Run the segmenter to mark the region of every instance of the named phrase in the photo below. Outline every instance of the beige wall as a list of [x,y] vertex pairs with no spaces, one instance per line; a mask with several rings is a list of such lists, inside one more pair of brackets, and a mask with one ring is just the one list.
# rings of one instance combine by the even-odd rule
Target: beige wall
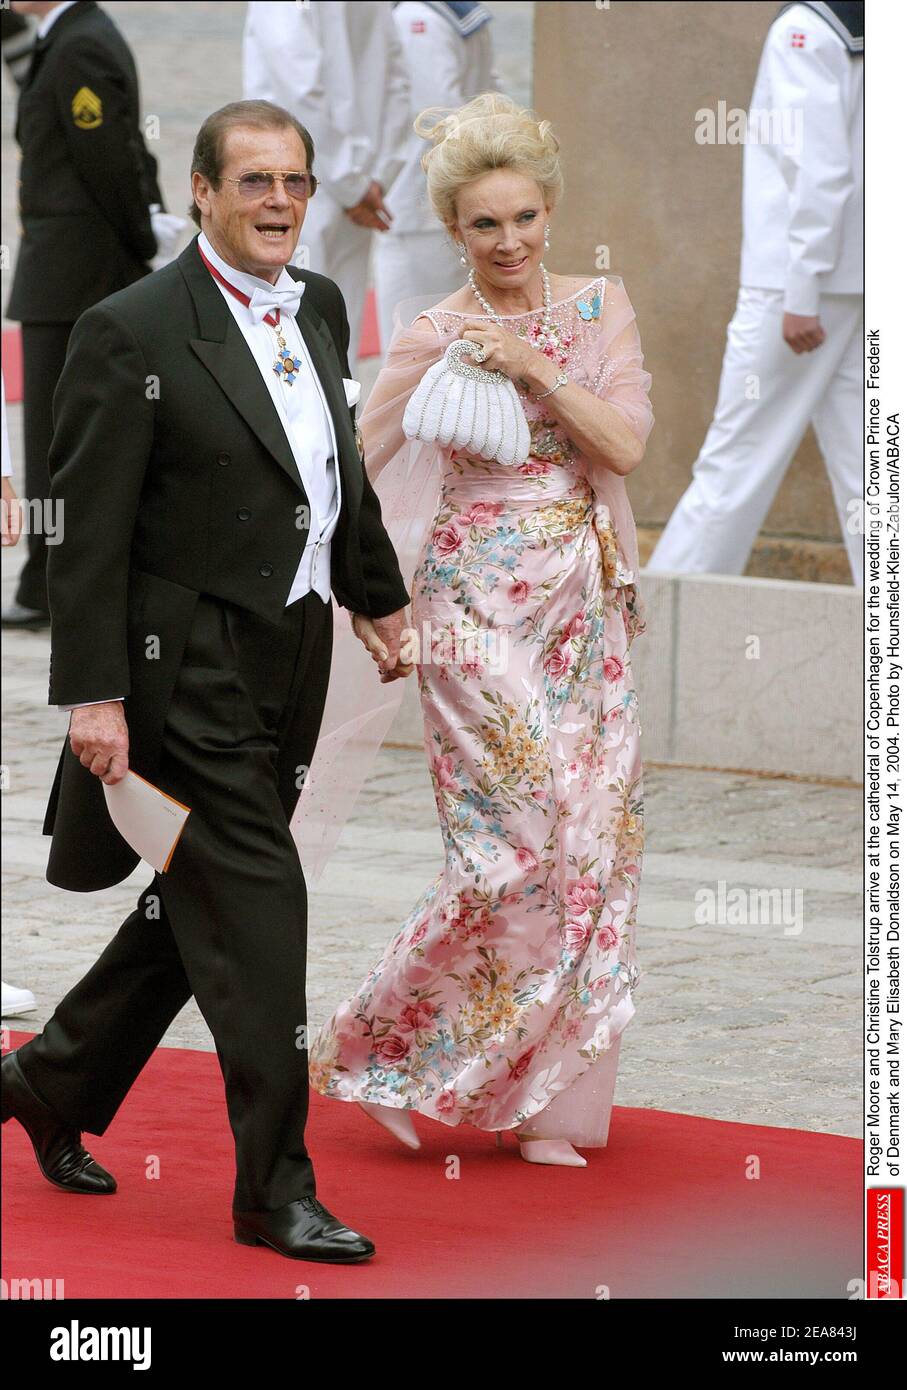
[[[539,114],[552,120],[562,142],[567,193],[552,222],[551,268],[562,273],[595,273],[597,246],[610,247],[610,272],[622,276],[638,316],[647,368],[652,372],[656,421],[645,462],[630,483],[644,561],[688,480],[715,405],[727,324],[734,310],[738,282],[742,145],[698,145],[694,139],[694,115],[700,108],[748,107],[764,36],[779,6],[772,0],[702,0],[698,3],[618,0],[608,10],[591,3],[537,3],[535,7],[534,102]],[[830,488],[810,430],[778,492],[746,573],[850,583],[850,575]]]

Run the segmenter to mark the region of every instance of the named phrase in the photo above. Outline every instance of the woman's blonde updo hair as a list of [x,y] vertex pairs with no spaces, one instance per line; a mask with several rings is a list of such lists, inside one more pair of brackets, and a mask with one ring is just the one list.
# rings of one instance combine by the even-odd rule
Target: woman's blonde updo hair
[[428,108],[420,113],[413,125],[417,133],[433,142],[421,159],[427,178],[428,195],[435,214],[446,227],[455,226],[457,195],[463,186],[494,169],[510,169],[534,180],[540,186],[547,206],[553,208],[561,195],[563,182],[558,155],[559,143],[548,120],[540,121],[530,109],[523,108],[506,96],[494,92],[481,94],[455,111],[445,108]]

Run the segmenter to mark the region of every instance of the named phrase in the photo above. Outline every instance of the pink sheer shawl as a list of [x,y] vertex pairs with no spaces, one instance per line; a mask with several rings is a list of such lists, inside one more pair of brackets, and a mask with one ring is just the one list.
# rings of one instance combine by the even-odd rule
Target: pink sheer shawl
[[[366,469],[380,502],[383,521],[396,551],[405,583],[409,589],[440,498],[443,450],[436,445],[406,440],[401,426],[408,399],[428,368],[438,361],[451,341],[460,336],[460,325],[443,330],[423,315],[432,306],[413,298],[397,305],[393,332],[385,361],[359,421],[365,448]],[[351,630],[350,615],[334,603],[334,651],[324,719],[318,746],[290,823],[308,880],[317,881],[341,834],[376,755],[398,711],[404,692],[404,680],[381,685],[373,662]],[[655,423],[648,395],[652,377],[645,369],[635,314],[620,276],[602,276],[602,306],[597,333],[590,333],[578,364],[570,370],[572,378],[612,406],[643,444]],[[604,508],[613,525],[618,547],[618,583],[636,585],[639,575],[637,533],[624,478],[580,456],[580,464],[593,489],[597,509]]]

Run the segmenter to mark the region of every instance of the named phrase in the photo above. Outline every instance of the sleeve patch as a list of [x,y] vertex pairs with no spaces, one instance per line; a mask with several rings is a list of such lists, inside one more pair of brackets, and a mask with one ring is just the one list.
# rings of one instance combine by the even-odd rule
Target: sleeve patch
[[80,129],[89,130],[98,128],[103,123],[103,110],[101,98],[87,86],[82,86],[76,93],[72,100],[71,107],[74,124]]

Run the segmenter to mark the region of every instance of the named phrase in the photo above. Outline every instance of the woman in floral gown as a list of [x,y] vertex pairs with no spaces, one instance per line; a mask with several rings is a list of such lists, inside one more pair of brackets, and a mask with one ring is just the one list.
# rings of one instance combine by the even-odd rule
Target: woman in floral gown
[[412,581],[412,615],[426,747],[446,859],[370,973],[318,1032],[310,1050],[310,1083],[327,1097],[355,1101],[412,1147],[419,1146],[408,1112],[497,1132],[515,1129],[523,1156],[532,1161],[584,1164],[574,1147],[606,1143],[621,1032],[634,1013],[636,911],[643,844],[643,801],[638,708],[630,657],[631,640],[645,627],[636,587],[639,554],[623,478],[641,461],[652,418],[635,317],[619,278],[546,276],[541,260],[561,182],[551,127],[499,96],[485,96],[430,127],[433,147],[426,157],[429,196],[473,272],[472,282],[397,332],[360,424],[370,477],[405,455],[402,408],[425,371],[457,336],[481,343],[485,367],[503,370],[514,382],[530,429],[528,461],[511,467],[439,445],[440,489]]

